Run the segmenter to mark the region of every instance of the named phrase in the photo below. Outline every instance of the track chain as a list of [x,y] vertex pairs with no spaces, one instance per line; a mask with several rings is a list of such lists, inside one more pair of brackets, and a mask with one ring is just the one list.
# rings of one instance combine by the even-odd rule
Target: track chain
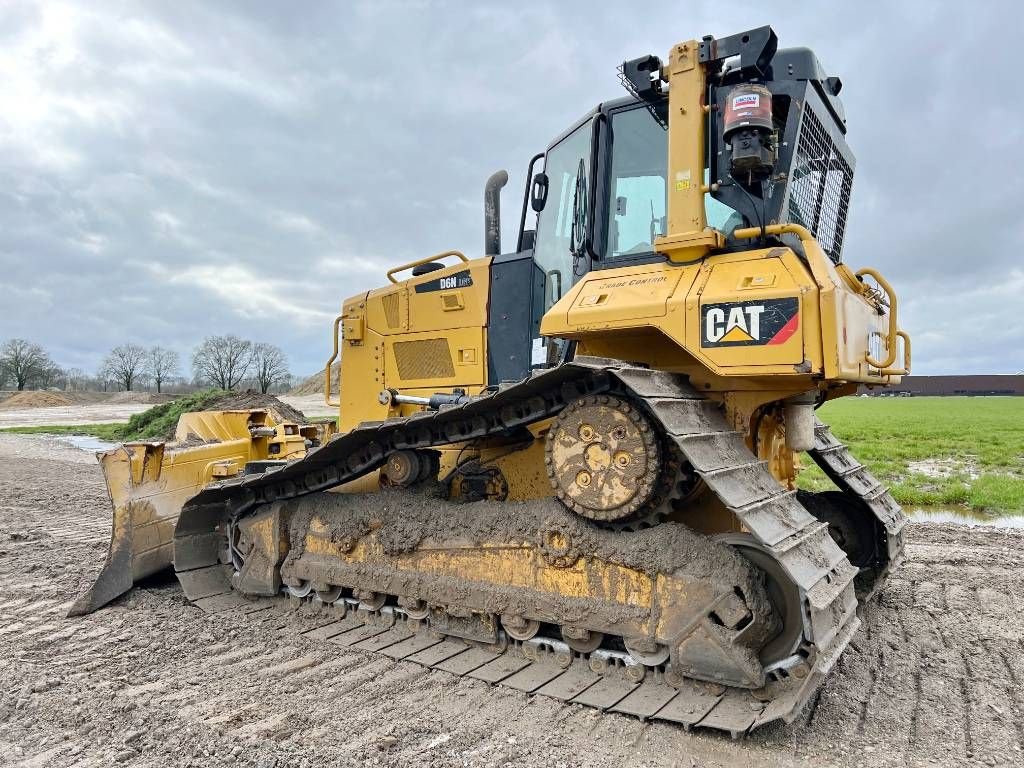
[[[208,610],[247,604],[250,600],[230,591],[230,567],[222,562],[226,525],[265,503],[311,494],[347,482],[379,467],[391,450],[426,448],[507,432],[552,416],[578,397],[611,391],[624,392],[644,406],[704,482],[796,584],[801,597],[802,639],[797,654],[769,671],[766,687],[753,691],[685,680],[669,686],[660,669],[647,670],[643,683],[629,677],[638,673],[605,649],[573,655],[567,667],[563,649],[544,639],[511,644],[500,654],[448,638],[421,648],[431,638],[406,623],[386,627],[374,635],[365,634],[390,621],[363,609],[360,627],[339,624],[338,638],[352,639],[351,645],[444,670],[546,695],[604,709],[740,734],[776,719],[791,721],[818,688],[859,625],[853,583],[856,570],[828,534],[827,526],[815,519],[748,449],[742,435],[729,427],[717,407],[697,394],[682,377],[597,358],[580,359],[537,373],[522,382],[440,410],[360,426],[293,463],[260,475],[243,476],[209,486],[186,504],[175,532],[175,567],[187,596]],[[446,643],[453,655],[435,660],[429,651]]]
[[870,599],[878,593],[891,570],[898,566],[903,559],[904,545],[903,530],[908,520],[899,505],[885,486],[860,464],[845,445],[834,436],[827,425],[816,418],[815,429],[815,446],[808,454],[841,491],[857,499],[867,508],[878,523],[879,540],[877,544],[878,556],[873,567],[866,568],[858,575],[857,582],[862,601]]

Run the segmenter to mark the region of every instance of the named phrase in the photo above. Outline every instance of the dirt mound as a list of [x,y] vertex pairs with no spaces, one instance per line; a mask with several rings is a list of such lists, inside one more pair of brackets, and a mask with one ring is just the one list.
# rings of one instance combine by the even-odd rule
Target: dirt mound
[[[305,379],[305,380],[291,390],[290,394],[297,395],[306,395],[324,393],[324,375],[323,371],[319,371]],[[340,372],[340,364],[335,363],[332,367],[332,380],[336,389]]]
[[273,395],[253,392],[246,392],[242,393],[232,393],[215,399],[204,405],[203,410],[233,410],[266,409],[278,422],[306,423],[306,417],[301,411],[283,402]]
[[114,393],[107,400],[108,403],[126,404],[128,403],[149,404],[159,404],[169,402],[176,398],[174,395],[143,392],[127,391]]
[[68,406],[73,402],[59,392],[39,391],[22,391],[5,398],[0,404],[0,409],[18,409],[27,408]]

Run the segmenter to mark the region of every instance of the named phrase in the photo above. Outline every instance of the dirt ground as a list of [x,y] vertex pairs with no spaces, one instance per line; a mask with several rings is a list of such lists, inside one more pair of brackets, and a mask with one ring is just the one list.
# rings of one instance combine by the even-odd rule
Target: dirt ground
[[337,416],[338,411],[337,407],[331,407],[326,405],[324,401],[324,397],[321,392],[320,394],[282,395],[278,395],[279,399],[284,402],[302,412],[308,418],[328,416]]
[[30,766],[318,766],[322,765],[535,766],[899,766],[1024,765],[1024,619],[1020,613],[1024,575],[1024,531],[912,523],[908,533],[908,561],[891,579],[879,602],[866,608],[863,626],[813,705],[794,725],[770,727],[741,740],[608,714],[334,646],[275,632],[229,614],[206,614],[186,602],[173,578],[157,579],[90,617],[62,619],[65,608],[100,567],[109,531],[108,505],[100,474],[90,455],[35,436],[0,435],[0,764]]
[[131,403],[102,403],[98,404],[75,404],[67,406],[49,407],[35,407],[0,409],[0,428],[13,427],[60,425],[95,424],[127,421],[133,415],[146,410],[152,406],[147,404]]

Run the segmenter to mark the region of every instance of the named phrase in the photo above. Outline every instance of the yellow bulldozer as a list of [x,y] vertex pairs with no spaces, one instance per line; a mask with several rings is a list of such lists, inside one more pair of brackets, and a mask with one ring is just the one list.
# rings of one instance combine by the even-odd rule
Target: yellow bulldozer
[[[816,407],[859,387],[893,384],[909,369],[910,339],[897,325],[897,294],[876,270],[851,271],[841,260],[854,167],[837,77],[829,76],[807,48],[778,49],[776,32],[766,26],[734,35],[681,42],[664,59],[651,55],[625,62],[618,73],[629,95],[597,105],[530,161],[514,251],[502,253],[499,201],[507,173],[494,174],[485,188],[485,249],[480,259],[450,251],[392,268],[385,286],[344,300],[332,332],[334,354],[325,369],[326,398],[340,409],[337,434],[277,421],[263,410],[190,414],[179,424],[177,445],[128,443],[101,456],[115,515],[108,563],[72,612],[88,613],[128,590],[137,579],[172,564],[187,597],[209,610],[245,609],[251,600],[323,612],[324,621],[309,636],[588,706],[739,734],[775,720],[791,721],[811,698],[858,627],[857,602],[869,599],[901,556],[904,516],[891,496],[814,415]],[[795,490],[804,455],[821,467],[837,488],[821,494]],[[340,386],[331,366],[340,355]]]

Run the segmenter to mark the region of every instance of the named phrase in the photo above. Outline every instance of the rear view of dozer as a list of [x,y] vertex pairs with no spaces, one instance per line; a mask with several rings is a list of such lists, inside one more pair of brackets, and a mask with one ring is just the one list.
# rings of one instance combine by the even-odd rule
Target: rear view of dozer
[[[515,252],[501,254],[499,193],[508,175],[494,174],[485,191],[485,256],[472,260],[454,251],[393,268],[387,286],[347,299],[334,325],[334,355],[326,366],[327,400],[340,407],[340,433],[319,445],[297,425],[270,425],[241,413],[232,438],[194,448],[128,446],[103,457],[118,524],[106,569],[78,608],[89,611],[131,586],[133,565],[146,554],[146,568],[170,559],[187,596],[206,607],[257,599],[311,605],[335,620],[314,636],[557,698],[636,715],[741,733],[776,719],[792,720],[816,690],[858,627],[857,600],[872,596],[901,555],[904,517],[892,498],[815,416],[816,406],[867,385],[893,384],[909,366],[909,338],[897,326],[896,294],[874,269],[853,272],[840,261],[853,175],[838,77],[828,77],[809,49],[777,49],[776,33],[766,27],[731,36],[678,43],[664,60],[650,55],[624,63],[620,76],[630,95],[594,108],[530,162]],[[813,495],[793,490],[803,452],[835,482],[836,491]],[[164,525],[144,554],[132,538],[156,508]],[[340,399],[333,403],[332,363],[341,354]]]

